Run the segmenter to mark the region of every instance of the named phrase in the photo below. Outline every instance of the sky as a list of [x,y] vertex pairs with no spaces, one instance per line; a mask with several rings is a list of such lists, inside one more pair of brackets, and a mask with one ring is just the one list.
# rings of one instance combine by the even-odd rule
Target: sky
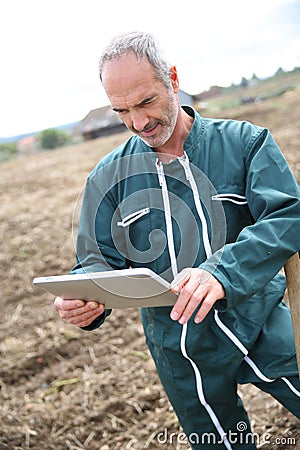
[[260,78],[273,75],[279,67],[289,71],[300,64],[300,0],[191,0],[187,1],[153,0],[147,2],[142,0],[7,0],[0,3],[0,137],[8,137],[53,127],[80,120],[92,109],[107,105],[109,101],[101,85],[98,74],[98,64],[101,53],[111,38],[121,32],[139,30],[153,33],[160,43],[166,57],[171,64],[177,67],[181,89],[191,94],[197,94],[213,85],[227,86],[233,83],[239,83],[242,77],[250,78],[254,72]]

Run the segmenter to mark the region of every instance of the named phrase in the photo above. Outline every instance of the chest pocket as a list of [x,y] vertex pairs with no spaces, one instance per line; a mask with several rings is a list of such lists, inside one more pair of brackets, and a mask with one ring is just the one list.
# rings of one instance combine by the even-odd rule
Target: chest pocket
[[[118,235],[122,234],[123,247],[126,254],[125,256],[130,262],[132,267],[148,267],[156,271],[156,262],[166,245],[166,238],[164,233],[157,224],[158,214],[157,210],[147,206],[140,208],[134,208],[134,205],[130,205],[131,209],[127,203],[126,208],[120,208],[119,215],[120,220],[116,221],[116,227],[119,231]],[[155,220],[156,226],[152,225]]]
[[228,193],[229,194],[223,193],[225,194],[217,194],[212,196],[212,200],[222,201],[223,202],[227,201],[241,206],[247,204],[247,200],[246,197],[238,194],[234,194]]
[[150,213],[150,207],[146,207],[146,208],[141,209],[132,213],[131,213],[122,219],[121,221],[117,222],[117,226],[120,226],[124,228],[127,227],[138,220],[145,215]]
[[247,199],[243,194],[242,190],[242,186],[234,186],[233,188],[226,190],[223,188],[219,193],[212,196],[212,202],[221,202],[225,212],[227,228],[226,238],[226,242],[228,243],[236,241],[238,235],[244,227],[248,226],[254,223],[254,222],[249,209]]

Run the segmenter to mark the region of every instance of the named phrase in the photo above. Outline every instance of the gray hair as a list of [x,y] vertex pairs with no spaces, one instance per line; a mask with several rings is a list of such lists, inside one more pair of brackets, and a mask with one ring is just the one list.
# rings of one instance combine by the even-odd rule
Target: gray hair
[[105,62],[118,58],[129,53],[134,53],[136,56],[138,61],[143,58],[146,57],[154,68],[156,73],[157,79],[161,81],[169,88],[171,88],[171,82],[170,78],[171,70],[171,65],[166,61],[158,44],[154,37],[151,34],[143,32],[131,32],[119,35],[112,39],[100,58],[99,69],[100,80],[102,81],[102,73]]

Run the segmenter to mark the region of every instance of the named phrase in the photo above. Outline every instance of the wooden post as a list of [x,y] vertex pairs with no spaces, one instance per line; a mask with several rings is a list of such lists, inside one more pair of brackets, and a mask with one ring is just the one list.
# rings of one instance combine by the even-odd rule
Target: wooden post
[[296,350],[296,354],[298,367],[299,377],[300,379],[300,264],[299,255],[300,254],[296,253],[288,260],[284,267],[287,283],[287,288],[289,300],[289,304],[291,312],[294,335]]

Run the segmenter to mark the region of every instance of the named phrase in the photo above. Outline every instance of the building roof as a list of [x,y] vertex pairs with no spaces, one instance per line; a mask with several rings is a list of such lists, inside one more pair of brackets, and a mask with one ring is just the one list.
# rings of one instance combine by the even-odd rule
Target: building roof
[[108,128],[112,128],[120,125],[123,123],[116,112],[112,109],[110,105],[92,110],[83,118],[79,124],[79,131],[83,134],[88,133],[95,130]]

